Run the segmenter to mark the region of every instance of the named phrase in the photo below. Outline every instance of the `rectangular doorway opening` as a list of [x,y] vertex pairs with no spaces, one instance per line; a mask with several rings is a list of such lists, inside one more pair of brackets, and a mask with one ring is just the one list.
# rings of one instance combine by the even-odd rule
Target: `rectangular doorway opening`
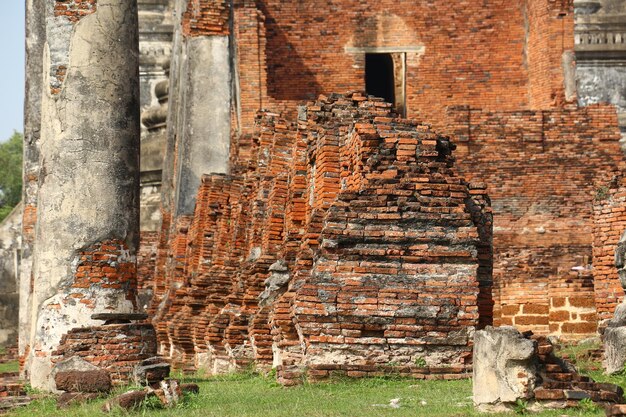
[[405,92],[406,87],[405,83],[406,53],[365,53],[365,70],[366,94],[383,98],[387,102],[392,103],[395,111],[402,117],[406,117]]

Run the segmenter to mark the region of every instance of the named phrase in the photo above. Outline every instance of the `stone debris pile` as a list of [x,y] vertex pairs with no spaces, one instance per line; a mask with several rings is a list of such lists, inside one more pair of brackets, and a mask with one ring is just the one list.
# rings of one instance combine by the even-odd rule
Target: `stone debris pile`
[[555,408],[576,407],[581,400],[588,399],[596,403],[607,407],[624,402],[623,391],[618,385],[594,382],[591,378],[579,374],[571,363],[554,355],[554,346],[545,336],[534,336],[531,332],[521,333],[512,327],[489,328],[476,332],[474,343],[473,396],[474,402],[481,411],[504,411],[513,409],[518,401],[527,401],[531,410],[539,410],[545,408]]

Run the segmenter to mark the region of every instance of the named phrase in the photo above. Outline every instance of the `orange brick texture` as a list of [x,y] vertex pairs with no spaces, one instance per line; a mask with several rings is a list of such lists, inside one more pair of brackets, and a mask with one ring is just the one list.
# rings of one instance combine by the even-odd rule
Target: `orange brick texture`
[[[452,144],[415,121],[395,119],[388,104],[355,93],[347,96],[333,95],[301,108],[297,122],[288,122],[271,113],[260,114],[254,135],[243,135],[232,144],[234,166],[231,175],[204,176],[193,219],[179,219],[166,261],[165,287],[170,289],[160,302],[164,305],[156,321],[161,349],[172,353],[174,364],[185,369],[203,367],[217,373],[253,362],[264,368],[279,360],[279,378],[289,385],[301,380],[301,371],[306,365],[310,379],[324,378],[338,372],[353,376],[377,375],[387,372],[400,372],[421,377],[457,378],[465,372],[471,357],[470,335],[472,329],[491,322],[490,288],[491,280],[490,251],[492,218],[484,187],[471,187],[453,172]],[[287,282],[271,287],[278,270],[289,275]]]
[[53,362],[77,356],[94,365],[110,371],[114,385],[126,385],[132,381],[132,375],[135,366],[145,359],[155,356],[157,348],[154,327],[148,323],[139,323],[137,324],[115,324],[73,329],[63,336],[58,348],[52,355]]
[[528,66],[530,108],[541,109],[556,107],[565,105],[564,77],[562,59],[563,52],[574,51],[573,1],[569,0],[534,0],[527,3],[527,42],[525,58]]
[[110,289],[118,291],[124,294],[126,299],[134,302],[136,298],[137,280],[136,263],[126,255],[128,248],[124,242],[117,240],[110,240],[95,244],[81,252],[78,258],[78,263],[75,274],[75,278],[65,298],[74,302],[79,302],[93,309],[97,301],[92,295],[99,289]]
[[459,8],[456,2],[418,2],[406,0],[382,0],[375,2],[344,0],[330,3],[266,0],[259,2],[235,0],[233,15],[241,93],[241,128],[249,134],[254,124],[254,112],[258,109],[271,108],[294,117],[296,105],[301,102],[314,99],[320,94],[365,89],[365,50],[406,52],[406,105],[409,117],[429,123],[438,128],[445,127],[445,107],[460,104],[490,110],[514,110],[536,108],[551,108],[565,103],[563,83],[562,54],[573,49],[573,6],[571,0],[541,0],[468,2]]
[[[456,139],[459,173],[469,180],[484,182],[492,200],[494,215],[494,278],[495,324],[514,325],[524,330],[531,329],[540,334],[554,334],[569,338],[578,338],[595,333],[597,321],[592,274],[590,269],[594,231],[594,202],[597,179],[617,172],[622,157],[618,142],[620,137],[615,110],[610,106],[599,105],[580,109],[556,109],[547,111],[492,112],[461,107],[450,107],[448,132]],[[598,298],[598,310],[606,309]],[[570,316],[563,310],[571,310]]]
[[580,375],[568,361],[556,356],[551,342],[544,336],[530,336],[536,343],[536,356],[538,363],[537,385],[533,392],[534,401],[552,408],[580,407],[579,401],[588,398],[597,403],[607,405],[614,403],[620,404],[624,402],[623,389],[617,385],[606,383],[599,383],[587,376]]
[[208,0],[187,0],[187,7],[182,17],[182,26],[183,34],[188,37],[204,36],[227,35],[230,33],[229,27],[230,1]]
[[140,242],[137,254],[137,291],[140,302],[145,303],[138,306],[142,309],[148,307],[151,303],[154,292],[155,283],[154,281],[159,238],[159,232],[144,232],[140,233]]
[[64,16],[73,23],[77,23],[79,21],[85,16],[96,12],[97,8],[97,0],[55,0],[54,9],[54,15],[57,17]]
[[603,320],[612,318],[616,306],[623,301],[624,291],[621,285],[615,263],[615,253],[619,242],[626,228],[626,181],[621,174],[605,181],[597,181],[596,186],[594,212],[593,272],[595,297],[599,318]]

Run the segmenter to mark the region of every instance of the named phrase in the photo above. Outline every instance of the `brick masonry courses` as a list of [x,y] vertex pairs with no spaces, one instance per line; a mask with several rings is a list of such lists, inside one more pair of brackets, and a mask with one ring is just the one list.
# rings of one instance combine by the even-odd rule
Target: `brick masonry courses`
[[116,385],[125,385],[131,382],[134,368],[142,361],[155,356],[157,350],[156,337],[154,327],[149,323],[131,323],[127,324],[113,324],[73,329],[63,336],[57,350],[52,353],[52,359],[53,363],[75,356],[79,357],[94,365],[111,372],[112,381]]
[[[137,277],[140,301],[154,317],[161,352],[170,355],[177,367],[222,372],[254,362],[261,367],[278,366],[280,380],[287,385],[299,381],[304,366],[312,380],[338,373],[360,376],[392,372],[409,373],[419,377],[457,377],[468,369],[471,329],[495,322],[576,339],[595,333],[597,321],[611,310],[619,295],[604,297],[602,286],[612,278],[586,268],[596,256],[593,209],[598,172],[615,173],[620,159],[616,113],[607,105],[578,109],[566,90],[568,73],[564,58],[573,48],[572,1],[563,0],[490,1],[461,8],[451,4],[383,0],[374,4],[350,0],[318,2],[189,0],[182,2],[181,34],[190,44],[199,37],[228,37],[229,65],[233,65],[230,160],[228,174],[203,176],[193,212],[173,217],[176,202],[163,205],[162,234],[142,236]],[[405,53],[406,107],[410,121],[392,118],[389,105],[357,94],[326,97],[300,110],[296,104],[329,92],[364,89],[366,51]],[[95,10],[95,1],[55,1],[55,17],[67,16],[71,26]],[[52,72],[52,94],[58,94],[68,72],[63,61]],[[456,167],[443,139],[421,121],[428,122],[458,145]],[[181,144],[176,142],[170,156],[175,167]],[[278,113],[257,113],[257,109],[274,108]],[[486,195],[492,197],[494,221],[491,213]],[[414,243],[422,232],[428,241]],[[419,225],[436,224],[431,232]],[[286,273],[290,283],[280,285]]]
[[[299,4],[277,0],[258,2],[236,0],[230,5],[220,1],[195,0],[186,2],[182,23],[185,36],[228,36],[235,57],[231,146],[238,147],[239,134],[252,134],[257,108],[271,108],[291,120],[296,120],[297,103],[327,91],[364,88],[364,53],[398,51],[406,54],[406,86],[407,114],[412,118],[432,124],[436,130],[450,135],[459,146],[457,168],[462,176],[483,185],[494,202],[495,227],[494,244],[496,286],[480,291],[485,318],[493,305],[496,323],[513,324],[545,334],[550,333],[576,339],[594,333],[597,320],[596,304],[579,300],[594,293],[591,270],[593,183],[599,171],[613,172],[621,158],[618,143],[619,134],[614,108],[602,105],[578,109],[571,91],[567,91],[569,69],[566,58],[573,48],[573,10],[572,1],[530,0],[518,3],[489,1],[489,7],[453,9],[453,5],[433,5],[427,2],[363,4],[351,1]],[[167,278],[159,280],[160,291],[168,292]],[[248,153],[248,169],[254,169],[255,155]],[[238,169],[232,157],[238,152],[231,152],[231,175]],[[164,252],[168,239],[169,229],[161,237]],[[483,247],[481,258],[489,258],[491,249]],[[249,225],[256,230],[266,227],[252,220]],[[269,193],[268,189],[252,187],[255,192]],[[332,201],[333,193],[323,196]],[[179,279],[176,286],[187,285]],[[571,315],[562,310],[574,309]],[[298,198],[298,193],[286,199]]]
[[[365,4],[349,1],[304,4],[272,0],[256,4],[248,1],[234,1],[234,36],[237,46],[240,104],[238,127],[250,133],[257,108],[277,109],[284,115],[295,118],[295,104],[323,93],[365,88],[365,52],[405,51],[406,57],[406,106],[409,117],[429,123],[459,142],[458,169],[463,177],[485,184],[494,202],[495,228],[495,263],[498,285],[494,287],[496,322],[500,323],[501,305],[512,315],[503,317],[502,324],[513,324],[542,333],[577,339],[595,333],[597,318],[594,303],[568,298],[572,293],[587,299],[594,293],[591,271],[594,180],[604,171],[613,172],[622,158],[618,145],[619,133],[615,109],[607,105],[578,109],[572,85],[573,64],[570,59],[574,46],[573,2],[566,0],[533,0],[518,2],[494,2],[461,8],[424,2],[382,2]],[[562,308],[574,309],[568,318]],[[455,105],[464,104],[468,115]],[[464,119],[459,131],[457,118]]]
[[599,319],[604,320],[612,318],[616,306],[622,302],[624,297],[624,291],[620,282],[616,265],[616,249],[626,227],[626,183],[622,174],[612,177],[597,181],[594,205],[593,262],[593,271],[595,298]]
[[[231,149],[240,155],[231,175],[204,176],[193,218],[179,225],[170,243],[166,280],[171,292],[155,302],[162,304],[157,327],[162,352],[171,354],[175,364],[185,369],[202,368],[221,373],[254,362],[259,366],[278,365],[280,381],[288,385],[300,380],[302,368],[308,368],[310,379],[319,379],[340,371],[354,377],[397,371],[423,377],[455,377],[465,372],[471,356],[471,329],[491,322],[491,307],[480,305],[490,298],[478,296],[491,287],[489,256],[479,258],[491,244],[491,214],[483,187],[470,187],[454,174],[450,143],[414,121],[393,118],[388,103],[372,101],[357,93],[346,96],[335,95],[310,104],[295,124],[270,113],[260,114],[255,135],[242,136]],[[282,261],[291,279],[260,304],[259,297],[275,274],[276,261]]]
[[614,308],[618,300],[614,296],[606,306],[607,297],[596,297],[605,292],[599,286],[594,293],[593,278],[598,276],[598,270],[590,270],[596,261],[592,252],[594,237],[594,205],[601,179],[617,174],[622,158],[618,142],[620,138],[615,109],[605,104],[582,108],[569,108],[540,111],[494,112],[458,107],[449,108],[447,133],[451,134],[458,146],[456,153],[458,172],[470,181],[483,182],[492,201],[494,216],[494,324],[514,325],[523,330],[532,330],[539,334],[552,334],[571,339],[583,338],[596,332],[599,311],[606,318],[605,312]]
[[395,52],[405,54],[406,106],[408,116],[429,123],[438,128],[445,127],[445,106],[461,104],[491,110],[544,109],[572,103],[576,98],[571,93],[566,98],[563,56],[574,49],[572,0],[528,0],[517,2],[494,0],[481,3],[470,2],[459,7],[453,2],[444,3],[384,0],[373,3],[354,0],[334,0],[326,2],[290,2],[282,0],[268,0],[256,3],[246,0],[234,1],[234,33],[237,44],[242,130],[251,132],[256,109],[272,108],[295,117],[295,107],[299,102],[314,99],[320,94],[365,89],[365,52]]

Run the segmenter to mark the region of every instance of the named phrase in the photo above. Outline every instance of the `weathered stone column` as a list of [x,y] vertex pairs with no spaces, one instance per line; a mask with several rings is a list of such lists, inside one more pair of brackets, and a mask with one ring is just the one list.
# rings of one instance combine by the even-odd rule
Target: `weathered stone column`
[[45,7],[45,0],[26,0],[26,40],[25,44],[26,60],[24,118],[23,164],[22,233],[21,262],[19,268],[19,351],[20,357],[24,356],[29,348],[31,321],[30,307],[33,288],[32,283],[32,269],[38,189],[39,185],[39,151],[41,120],[41,102],[43,75],[43,51],[46,34]]
[[61,337],[71,329],[100,324],[91,319],[92,314],[101,312],[126,313],[136,310],[136,254],[139,231],[139,98],[137,0],[55,0],[46,2],[45,12],[47,37],[44,52],[40,154],[40,170],[36,235],[33,270],[34,290],[32,294],[30,352],[28,370],[32,387],[50,390],[54,389],[50,376],[52,368],[51,355],[58,346]]
[[173,65],[170,100],[177,114],[171,119],[177,123],[174,125],[177,148],[174,176],[174,216],[192,214],[195,206],[195,197],[201,182],[202,175],[213,173],[226,173],[228,169],[231,126],[231,112],[232,90],[230,38],[230,0],[179,0],[177,7],[181,17],[180,26],[178,26],[174,48],[178,58],[173,61]]

